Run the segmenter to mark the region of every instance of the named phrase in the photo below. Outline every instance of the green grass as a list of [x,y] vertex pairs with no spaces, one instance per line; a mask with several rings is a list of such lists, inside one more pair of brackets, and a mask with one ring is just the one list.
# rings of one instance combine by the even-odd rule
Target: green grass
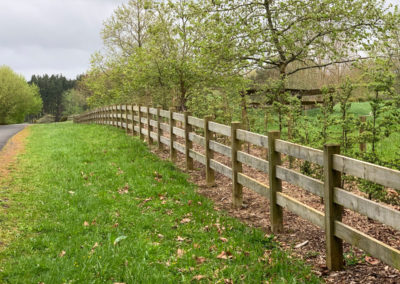
[[[310,268],[281,250],[278,243],[259,230],[247,227],[236,220],[213,210],[212,202],[197,194],[194,186],[188,182],[185,174],[175,169],[174,165],[163,161],[149,152],[144,144],[137,139],[126,136],[121,130],[93,125],[76,125],[69,123],[32,126],[25,153],[19,157],[17,169],[9,179],[0,183],[0,195],[2,200],[9,200],[6,208],[1,209],[0,231],[4,241],[8,244],[0,253],[0,283],[111,283],[115,282],[136,283],[168,283],[191,282],[195,276],[202,275],[204,283],[224,283],[224,279],[231,279],[235,282],[254,283],[270,282],[279,283],[319,283],[319,279],[310,272]],[[221,259],[216,256],[227,251],[233,258]]]

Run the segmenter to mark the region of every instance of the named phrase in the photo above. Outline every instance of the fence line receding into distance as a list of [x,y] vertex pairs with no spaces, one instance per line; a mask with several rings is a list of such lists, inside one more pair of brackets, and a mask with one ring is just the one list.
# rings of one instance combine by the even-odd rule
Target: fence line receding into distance
[[[207,186],[212,186],[215,182],[215,171],[232,180],[232,200],[234,208],[242,205],[242,186],[246,187],[269,199],[271,231],[277,234],[283,227],[283,208],[311,222],[325,231],[326,239],[326,261],[329,269],[336,270],[343,268],[343,240],[388,264],[400,271],[400,251],[342,222],[343,208],[347,208],[400,231],[400,212],[391,208],[347,191],[341,188],[341,174],[352,175],[388,187],[400,190],[400,171],[395,170],[340,155],[340,148],[336,145],[325,145],[323,151],[281,140],[279,131],[272,131],[266,136],[240,129],[240,123],[234,122],[229,126],[213,122],[209,116],[202,119],[191,116],[189,112],[182,113],[137,105],[116,105],[96,109],[76,117],[74,123],[95,123],[123,128],[128,133],[137,134],[142,140],[146,139],[151,144],[156,142],[160,150],[164,145],[170,150],[170,159],[175,162],[178,151],[184,155],[187,169],[192,169],[194,160],[205,166]],[[282,166],[281,159],[282,153],[303,160],[323,166],[323,182]],[[324,199],[324,212],[314,209],[282,192],[282,181],[298,186]],[[241,144],[246,142],[268,150],[268,159],[262,159],[241,151]],[[269,182],[268,186],[242,173],[243,164],[268,174]],[[214,159],[213,152],[227,156],[232,162],[230,167]],[[227,137],[231,142],[229,147],[212,139],[215,133]],[[204,154],[193,150],[193,143],[204,147]],[[162,133],[169,133],[168,138]],[[199,131],[204,134],[199,136]],[[184,144],[179,143],[182,139]]]

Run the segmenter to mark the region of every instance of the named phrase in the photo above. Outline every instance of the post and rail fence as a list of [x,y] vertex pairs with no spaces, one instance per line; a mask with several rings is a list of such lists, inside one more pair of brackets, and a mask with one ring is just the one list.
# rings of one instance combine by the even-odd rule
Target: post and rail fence
[[[343,268],[343,240],[373,256],[400,271],[400,251],[342,222],[343,207],[344,207],[400,231],[400,211],[347,191],[341,188],[341,174],[355,176],[400,191],[400,171],[388,168],[340,155],[340,147],[336,145],[325,145],[323,151],[281,140],[279,131],[272,131],[266,136],[241,129],[239,122],[234,122],[229,126],[213,122],[209,116],[202,119],[192,116],[188,112],[182,113],[154,108],[137,105],[115,105],[96,109],[75,117],[74,123],[93,123],[113,126],[125,129],[127,133],[137,134],[142,140],[146,138],[149,143],[157,143],[160,150],[164,145],[169,148],[171,161],[176,161],[177,151],[185,155],[186,169],[193,169],[193,160],[205,165],[207,186],[212,186],[215,182],[215,171],[232,180],[232,205],[237,208],[242,205],[242,187],[246,187],[269,199],[271,232],[277,233],[283,229],[283,208],[297,215],[324,230],[326,241],[326,259],[327,267],[332,270],[339,270]],[[304,175],[292,169],[285,168],[281,163],[282,154],[320,165],[323,169],[323,181]],[[301,202],[282,192],[282,180],[323,198],[324,202],[324,213]],[[269,186],[244,174],[241,168],[244,164],[269,175]],[[242,151],[240,146],[245,142],[268,150],[268,159],[262,159]],[[230,167],[214,159],[214,151],[231,159],[232,163]],[[215,133],[229,138],[231,146],[219,143],[212,138]],[[204,154],[194,150],[193,143],[204,147]],[[193,129],[200,129],[205,135],[200,135]],[[184,144],[179,143],[178,137],[184,140]],[[162,133],[169,133],[168,138]]]

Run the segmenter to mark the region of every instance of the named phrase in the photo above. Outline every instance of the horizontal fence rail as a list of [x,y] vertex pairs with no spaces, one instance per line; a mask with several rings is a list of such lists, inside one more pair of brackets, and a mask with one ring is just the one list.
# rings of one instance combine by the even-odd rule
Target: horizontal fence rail
[[[135,134],[150,144],[157,143],[159,149],[168,148],[170,152],[170,159],[175,162],[177,152],[184,154],[187,170],[193,169],[193,160],[205,165],[207,187],[215,184],[215,171],[232,180],[232,201],[234,207],[240,207],[242,203],[242,186],[248,188],[269,199],[271,231],[278,233],[283,227],[282,209],[284,208],[324,230],[326,237],[326,261],[329,269],[338,270],[343,268],[343,240],[361,249],[395,268],[400,270],[400,251],[342,222],[342,210],[346,208],[400,231],[400,211],[349,192],[341,188],[341,174],[347,174],[395,189],[400,191],[400,171],[395,170],[340,155],[340,148],[336,145],[325,145],[323,150],[314,149],[279,139],[280,132],[272,131],[266,136],[240,129],[240,123],[234,122],[229,126],[213,122],[209,116],[202,119],[191,116],[189,112],[182,113],[139,105],[115,105],[96,109],[75,117],[74,123],[94,123],[122,128],[128,133]],[[281,165],[281,154],[290,156],[322,166],[324,170],[323,181],[305,175]],[[324,212],[315,209],[282,192],[282,180],[323,198],[324,202]],[[249,143],[267,150],[268,159],[260,158],[242,151],[240,146],[244,143]],[[269,187],[243,173],[243,164],[268,175]],[[218,153],[230,159],[232,163],[228,166],[214,159],[214,153]],[[213,139],[216,134],[221,135],[230,141],[230,147]],[[193,148],[193,143],[202,147],[203,154]]]

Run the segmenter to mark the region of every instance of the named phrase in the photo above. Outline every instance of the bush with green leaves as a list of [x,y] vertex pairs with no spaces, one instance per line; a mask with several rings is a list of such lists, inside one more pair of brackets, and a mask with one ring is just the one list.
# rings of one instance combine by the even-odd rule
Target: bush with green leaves
[[23,122],[26,116],[30,114],[35,114],[40,112],[42,107],[42,103],[37,86],[28,84],[22,75],[16,74],[10,67],[4,66],[0,66],[0,124],[17,123]]

